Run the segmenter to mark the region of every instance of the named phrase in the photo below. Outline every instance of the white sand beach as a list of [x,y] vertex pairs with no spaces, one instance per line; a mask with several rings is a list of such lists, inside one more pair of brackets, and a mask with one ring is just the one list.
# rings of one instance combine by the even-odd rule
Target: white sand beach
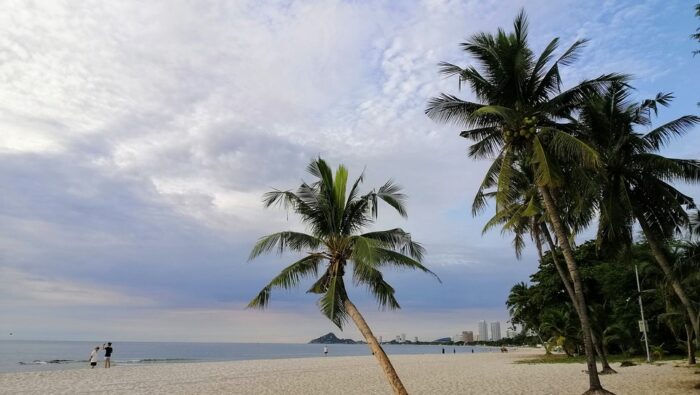
[[[17,394],[78,394],[97,393],[122,394],[392,394],[373,356],[362,357],[344,357],[153,365],[147,366],[122,366],[109,369],[87,369],[41,372],[0,374],[0,393]],[[588,386],[583,364],[516,364],[512,362],[533,355],[534,350],[521,350],[505,354],[498,353],[427,355],[404,355],[391,357],[410,394],[581,394]],[[617,394],[694,394],[693,385],[700,382],[700,375],[694,373],[697,369],[673,366],[678,362],[665,362],[658,365],[645,365],[623,368],[613,365],[619,371],[617,375],[601,376],[604,386]]]

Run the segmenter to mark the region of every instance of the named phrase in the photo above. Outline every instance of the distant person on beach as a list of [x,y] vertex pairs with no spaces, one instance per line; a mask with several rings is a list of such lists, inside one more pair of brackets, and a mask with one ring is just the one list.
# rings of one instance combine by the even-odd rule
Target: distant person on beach
[[474,349],[472,347],[471,352],[472,353],[474,353]]
[[100,349],[99,345],[92,350],[89,360],[91,368],[92,369],[94,369],[97,364],[99,349]]
[[442,354],[445,354],[445,350],[443,346],[442,350]]
[[103,348],[105,351],[105,363],[104,367],[106,368],[110,368],[111,366],[111,356],[113,351],[112,344],[111,342],[107,342],[106,348],[103,344]]
[[457,349],[453,348],[453,354],[456,354],[456,350]]
[[326,346],[324,346],[324,351],[323,349],[324,355],[325,356],[327,356],[328,352],[328,347]]

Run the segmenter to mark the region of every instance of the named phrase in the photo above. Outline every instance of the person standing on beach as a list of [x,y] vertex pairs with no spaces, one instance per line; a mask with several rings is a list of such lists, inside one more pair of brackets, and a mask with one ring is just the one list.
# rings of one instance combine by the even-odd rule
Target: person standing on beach
[[326,346],[324,346],[323,353],[324,351],[324,356],[327,356],[328,352],[328,347]]
[[92,350],[89,360],[91,368],[92,369],[94,369],[97,364],[99,349],[100,349],[99,345]]
[[442,354],[445,354],[445,349],[443,346],[442,350]]
[[113,351],[112,344],[111,342],[108,342],[106,348],[104,345],[103,347],[105,351],[105,363],[104,367],[106,368],[110,368],[111,366],[111,356]]

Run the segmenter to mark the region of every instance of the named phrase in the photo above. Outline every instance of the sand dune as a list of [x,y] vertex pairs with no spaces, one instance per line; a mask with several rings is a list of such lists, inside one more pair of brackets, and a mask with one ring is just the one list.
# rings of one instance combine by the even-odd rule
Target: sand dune
[[[86,393],[133,394],[392,394],[372,356],[362,357],[346,357],[155,365],[145,366],[122,366],[111,369],[83,369],[62,371],[0,374],[0,393],[25,394],[79,394]],[[538,365],[514,364],[513,361],[532,354],[532,350],[522,350],[515,353],[458,354],[434,355],[405,355],[391,357],[410,394],[581,394],[588,386],[583,364],[542,364]],[[619,375],[601,376],[606,388],[618,394],[691,394],[699,391],[691,389],[700,379],[694,368],[674,367],[674,363],[666,362],[660,366],[646,365],[618,369]]]

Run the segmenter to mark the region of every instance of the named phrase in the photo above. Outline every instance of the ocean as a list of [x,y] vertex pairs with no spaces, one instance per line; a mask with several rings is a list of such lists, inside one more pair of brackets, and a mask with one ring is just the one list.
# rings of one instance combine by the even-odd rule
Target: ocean
[[[112,366],[129,365],[142,365],[160,363],[189,363],[221,361],[319,357],[323,355],[323,344],[237,343],[195,343],[173,342],[120,342],[114,341],[113,346]],[[0,372],[42,371],[81,368],[88,368],[87,360],[92,349],[102,343],[86,341],[48,341],[0,340]],[[403,345],[383,344],[384,350],[389,356],[403,354],[441,354],[443,347],[438,345]],[[368,346],[364,344],[330,344],[328,357],[371,355]],[[498,352],[498,348],[473,346],[444,346],[445,353],[465,353]],[[102,366],[103,354],[101,350],[98,366]]]

